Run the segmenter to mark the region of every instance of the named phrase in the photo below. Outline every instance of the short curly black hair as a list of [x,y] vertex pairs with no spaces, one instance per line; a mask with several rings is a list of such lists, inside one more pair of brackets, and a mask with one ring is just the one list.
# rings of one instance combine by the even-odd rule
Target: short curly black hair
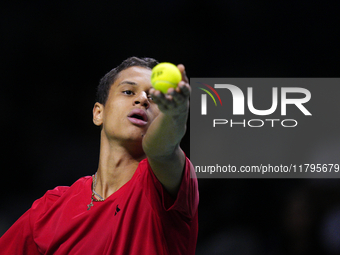
[[104,105],[105,105],[106,102],[108,97],[111,86],[115,81],[116,80],[119,73],[124,70],[130,67],[135,66],[145,67],[146,68],[151,69],[156,65],[158,64],[158,61],[152,58],[146,58],[130,57],[122,62],[120,65],[110,71],[101,79],[99,84],[97,88],[96,99],[96,101]]

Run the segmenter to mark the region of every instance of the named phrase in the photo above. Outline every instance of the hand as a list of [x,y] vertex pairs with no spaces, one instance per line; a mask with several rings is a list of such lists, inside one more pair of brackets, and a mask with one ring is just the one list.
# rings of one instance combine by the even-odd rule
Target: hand
[[169,88],[166,95],[160,92],[161,91],[151,88],[149,92],[152,97],[154,102],[158,105],[158,107],[162,113],[166,115],[177,116],[183,114],[187,114],[189,107],[189,99],[191,91],[188,78],[186,74],[184,65],[180,64],[176,67],[178,67],[182,75],[182,80],[178,84],[177,89]]

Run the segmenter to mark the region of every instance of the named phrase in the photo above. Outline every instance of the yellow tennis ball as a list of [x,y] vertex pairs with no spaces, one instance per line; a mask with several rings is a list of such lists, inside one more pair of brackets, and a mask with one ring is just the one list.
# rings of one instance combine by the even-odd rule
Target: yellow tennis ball
[[164,62],[157,65],[152,69],[151,80],[152,85],[156,90],[160,90],[162,93],[166,94],[169,88],[176,88],[178,84],[182,79],[182,76],[179,69],[175,65],[171,63]]

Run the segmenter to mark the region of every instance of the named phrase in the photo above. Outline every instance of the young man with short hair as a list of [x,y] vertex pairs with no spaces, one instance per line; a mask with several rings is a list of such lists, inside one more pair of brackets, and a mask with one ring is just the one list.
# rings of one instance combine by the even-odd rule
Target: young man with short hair
[[179,145],[185,133],[188,114],[190,89],[183,64],[178,66],[182,74],[182,80],[176,89],[169,89],[166,95],[152,88],[150,79],[152,67],[158,63],[153,59],[131,57],[104,76],[99,85],[97,94],[98,98],[93,109],[93,123],[101,128],[100,155],[98,169],[93,176],[83,177],[69,187],[58,187],[49,191],[41,198],[35,201],[31,207],[0,239],[0,254],[108,254],[171,255],[178,254],[193,255],[195,251],[198,227],[197,213],[198,201],[198,188],[193,167]]

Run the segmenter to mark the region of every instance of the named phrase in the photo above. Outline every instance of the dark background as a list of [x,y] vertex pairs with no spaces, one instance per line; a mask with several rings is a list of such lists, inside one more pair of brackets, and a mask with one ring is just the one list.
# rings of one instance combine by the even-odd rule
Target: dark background
[[[163,61],[186,64],[188,77],[339,77],[339,3],[324,1],[215,1],[123,1],[86,1],[2,1],[0,5],[1,92],[0,97],[2,105],[1,124],[2,165],[1,176],[0,235],[40,197],[48,190],[60,185],[70,185],[81,176],[92,174],[96,171],[99,151],[99,129],[92,124],[92,108],[95,101],[96,86],[103,75],[129,56],[148,56]],[[338,254],[340,250],[339,180],[280,180],[228,179],[200,180],[200,229],[196,254]],[[339,160],[340,137],[334,131],[327,140],[310,153],[309,157],[328,157]],[[190,155],[188,133],[183,140],[182,147]]]

